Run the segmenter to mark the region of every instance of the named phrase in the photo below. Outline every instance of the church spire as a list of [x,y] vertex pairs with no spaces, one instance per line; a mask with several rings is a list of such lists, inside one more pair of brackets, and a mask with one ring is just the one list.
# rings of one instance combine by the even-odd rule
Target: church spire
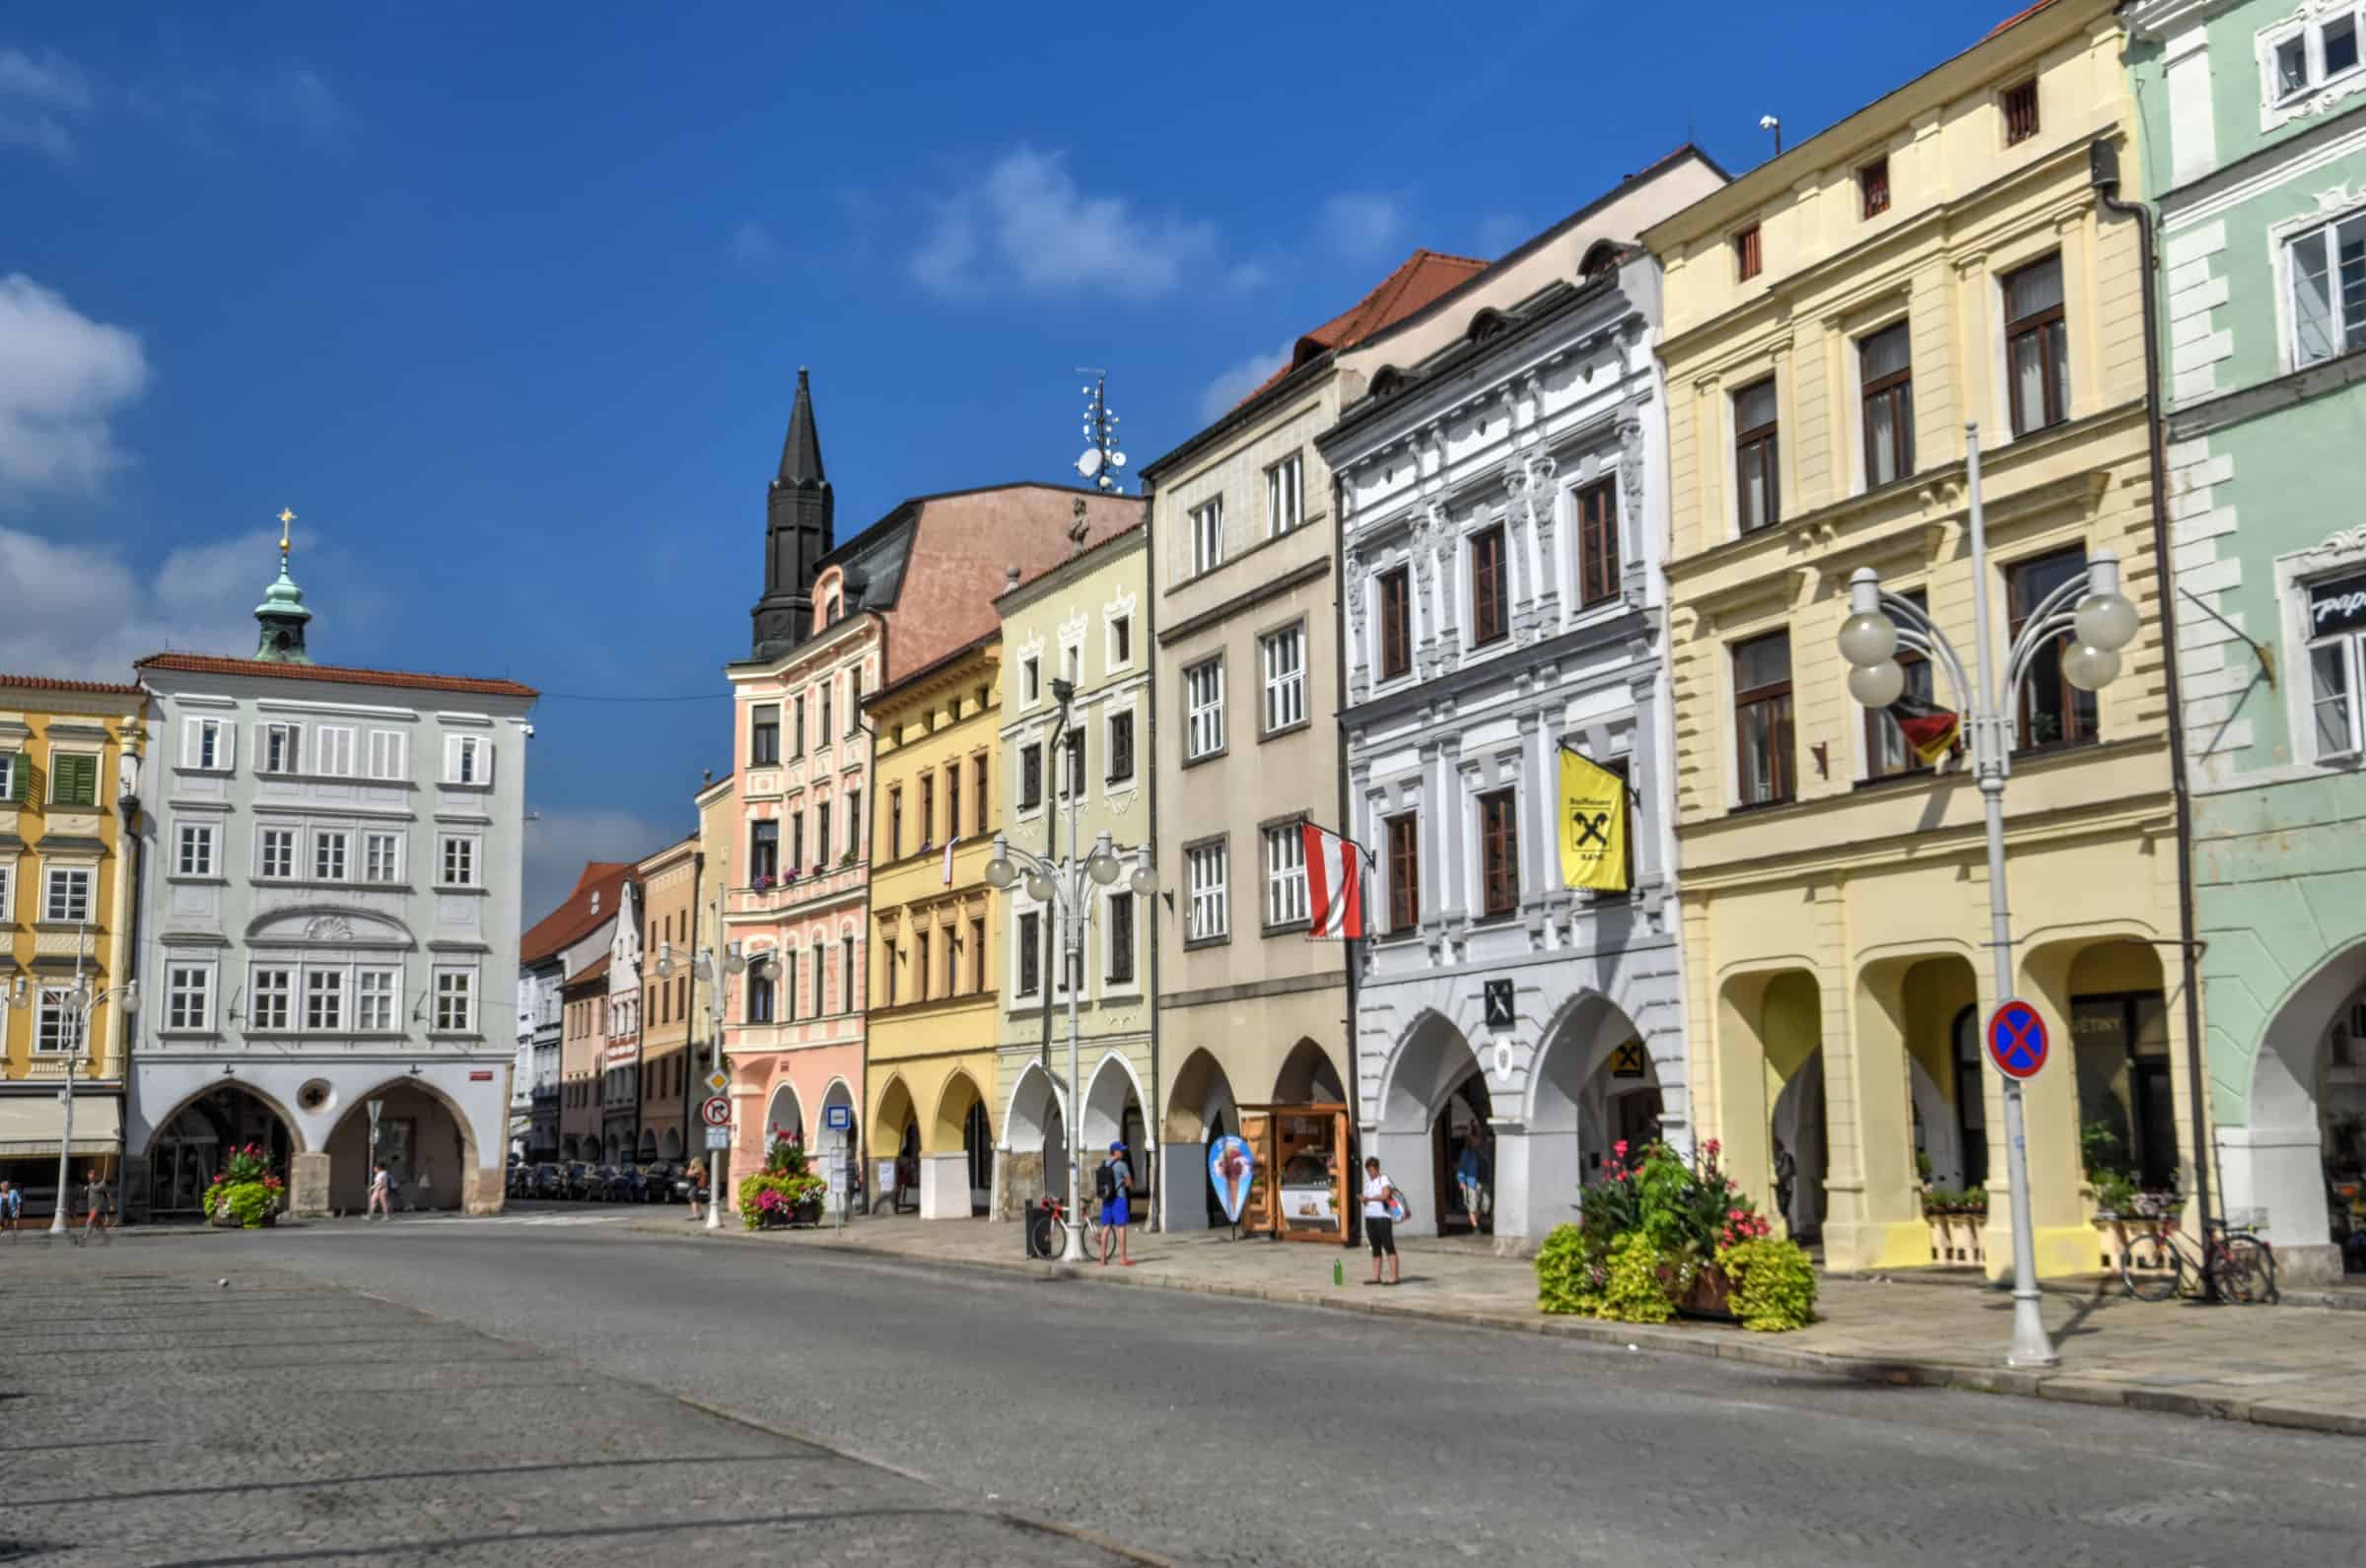
[[777,475],[769,487],[764,595],[753,609],[753,659],[774,658],[803,641],[813,629],[811,592],[821,560],[834,546],[834,501],[823,465],[807,371],[800,367],[793,409]]
[[260,628],[255,657],[258,661],[312,665],[305,644],[306,627],[313,615],[304,605],[302,591],[290,575],[291,525],[297,514],[285,508],[278,517],[282,524],[279,575],[253,612]]

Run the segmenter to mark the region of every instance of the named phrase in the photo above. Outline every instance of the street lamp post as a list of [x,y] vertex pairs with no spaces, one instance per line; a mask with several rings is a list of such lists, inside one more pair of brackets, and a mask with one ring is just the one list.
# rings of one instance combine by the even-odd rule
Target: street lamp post
[[[1080,1076],[1079,1000],[1082,977],[1082,935],[1091,888],[1114,885],[1123,869],[1109,832],[1099,833],[1089,856],[1079,860],[1079,809],[1072,789],[1069,793],[1067,856],[1057,861],[1009,844],[1005,834],[997,833],[984,876],[997,891],[1007,892],[1023,880],[1029,899],[1053,907],[1062,921],[1065,974],[1067,978],[1069,1184],[1070,1201],[1063,1262],[1085,1262],[1081,1218],[1082,1108]],[[1130,891],[1145,898],[1156,890],[1155,876],[1148,863],[1137,863],[1127,879]],[[1076,692],[1072,683],[1056,678],[1052,686],[1065,722]]]
[[[70,1198],[70,1155],[73,1130],[75,1068],[88,1048],[91,1016],[96,1009],[110,999],[121,999],[126,1012],[137,1012],[139,988],[135,979],[121,987],[93,991],[78,974],[69,1004],[74,1022],[73,1038],[64,1065],[64,1087],[61,1094],[63,1108],[57,1185],[50,1234],[61,1235],[67,1233]],[[24,1006],[24,981],[20,976],[14,1005]]]
[[[686,962],[694,979],[708,984],[712,1069],[717,1074],[724,1073],[722,1032],[726,1015],[725,979],[752,971],[760,977],[769,961],[760,954],[752,959],[742,952],[737,942],[727,943],[722,950],[699,945],[684,959],[676,960],[671,942],[661,942],[656,970],[661,980],[670,979],[679,965]],[[709,1150],[710,1198],[704,1227],[711,1231],[722,1229],[724,1173]],[[720,871],[714,905],[718,939],[724,929],[725,880]],[[719,1163],[728,1169],[728,1160]]]
[[[1849,579],[1850,615],[1839,635],[1840,651],[1851,666],[1847,687],[1857,703],[1876,711],[1890,707],[1905,690],[1905,672],[1894,656],[1899,646],[1921,652],[1948,676],[1969,733],[1973,773],[1984,805],[1994,996],[1998,1005],[2015,994],[2005,857],[2002,800],[2013,742],[2007,720],[2040,653],[2067,632],[2074,644],[2059,656],[2062,676],[2081,691],[2097,691],[2120,673],[2122,649],[2132,641],[2140,625],[2136,609],[2120,590],[2120,562],[2114,551],[2095,551],[2084,577],[2064,582],[2037,604],[2008,650],[2000,684],[1993,679],[1989,592],[1978,424],[1966,425],[1976,678],[1968,681],[1961,659],[1927,611],[1902,596],[1885,592],[1873,568],[1858,569]],[[2021,1081],[2006,1076],[2002,1089],[2013,1240],[2014,1317],[2007,1365],[2018,1368],[2052,1367],[2059,1360],[2044,1327],[2037,1284]]]

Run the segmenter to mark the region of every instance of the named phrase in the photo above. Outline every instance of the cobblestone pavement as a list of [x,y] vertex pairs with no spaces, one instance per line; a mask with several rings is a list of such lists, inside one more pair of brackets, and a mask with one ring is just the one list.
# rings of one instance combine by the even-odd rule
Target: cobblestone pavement
[[[1559,1339],[1058,1277],[1018,1276],[632,1227],[421,1226],[408,1233],[341,1230],[154,1243],[147,1255],[188,1248],[230,1271],[267,1266],[421,1307],[440,1321],[411,1327],[491,1360],[456,1368],[452,1387],[498,1374],[567,1380],[606,1392],[552,1403],[544,1436],[496,1445],[507,1464],[549,1462],[554,1451],[650,1459],[678,1445],[635,1385],[686,1397],[926,1477],[949,1497],[1064,1522],[1145,1551],[1191,1563],[1515,1564],[1808,1568],[1870,1564],[2192,1565],[2356,1562],[2366,1485],[2357,1440],[2056,1402],[1905,1388]],[[535,1476],[415,1480],[425,1498],[456,1485],[480,1508]],[[617,1514],[671,1505],[679,1474],[664,1470]],[[803,1560],[827,1543],[785,1542],[780,1560]],[[617,1561],[625,1552],[604,1538],[579,1560]],[[1019,1540],[1029,1560],[1072,1542]],[[957,1550],[918,1561],[979,1561]]]
[[0,1248],[0,1562],[78,1565],[334,1563],[539,1565],[654,1561],[700,1564],[1117,1563],[1128,1559],[1060,1533],[1038,1530],[905,1475],[693,1408],[664,1394],[352,1290],[254,1262],[195,1240],[91,1250]]

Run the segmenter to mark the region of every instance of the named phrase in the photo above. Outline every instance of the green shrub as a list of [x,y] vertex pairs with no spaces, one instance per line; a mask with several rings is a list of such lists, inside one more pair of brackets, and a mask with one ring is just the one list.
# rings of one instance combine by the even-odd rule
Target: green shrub
[[1770,1238],[1746,1241],[1723,1250],[1718,1257],[1731,1285],[1729,1304],[1744,1328],[1756,1331],[1782,1331],[1804,1328],[1813,1322],[1817,1279],[1807,1253],[1794,1242]]
[[1583,1229],[1574,1223],[1556,1226],[1539,1249],[1535,1261],[1540,1310],[1548,1314],[1594,1316],[1603,1300],[1604,1272],[1598,1253],[1591,1245]]
[[209,1218],[218,1215],[226,1205],[243,1228],[261,1228],[277,1210],[283,1188],[276,1178],[266,1178],[259,1181],[241,1181],[219,1180],[209,1188],[205,1196],[205,1211]]
[[1675,1317],[1675,1308],[1663,1271],[1663,1256],[1645,1232],[1637,1231],[1620,1239],[1610,1250],[1601,1301],[1594,1315],[1612,1321],[1652,1324],[1665,1323]]

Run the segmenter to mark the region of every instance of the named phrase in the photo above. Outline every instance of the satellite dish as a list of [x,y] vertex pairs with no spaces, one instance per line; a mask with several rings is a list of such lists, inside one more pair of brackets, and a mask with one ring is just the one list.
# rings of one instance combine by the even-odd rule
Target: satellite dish
[[1126,465],[1128,459],[1125,453],[1119,451],[1109,454],[1108,463],[1113,468],[1121,468]]
[[1095,476],[1101,468],[1103,459],[1100,451],[1096,448],[1088,448],[1078,459],[1075,466],[1081,475],[1087,478]]

